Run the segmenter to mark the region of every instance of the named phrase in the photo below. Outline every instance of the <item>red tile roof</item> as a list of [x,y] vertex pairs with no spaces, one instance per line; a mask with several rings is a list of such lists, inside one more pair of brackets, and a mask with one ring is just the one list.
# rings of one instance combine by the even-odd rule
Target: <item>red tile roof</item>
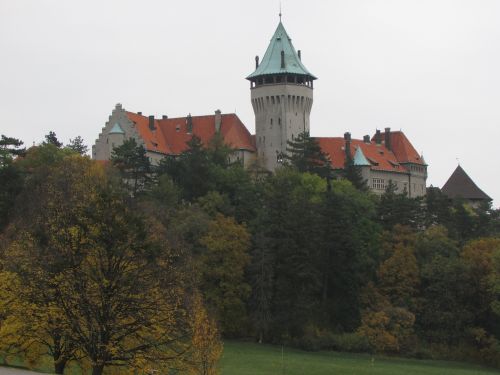
[[[406,173],[407,169],[399,163],[404,163],[408,162],[420,164],[425,164],[414,148],[401,130],[396,132],[391,132],[391,136],[392,150],[389,150],[384,143],[378,144],[374,142],[374,136],[372,142],[366,144],[363,140],[351,139],[351,154],[354,157],[357,148],[360,147],[366,158],[370,161],[372,169]],[[341,137],[322,137],[317,139],[320,146],[325,153],[329,154],[333,168],[338,169],[344,168],[346,156],[345,151],[345,140]],[[383,132],[380,139],[384,139]]]
[[[372,165],[371,168],[378,170],[385,170],[393,172],[407,172],[403,166],[400,166],[394,154],[390,151],[382,144],[378,145],[374,143],[366,143],[361,140],[353,139],[351,141],[351,156],[355,154],[357,148],[360,147],[366,157]],[[334,169],[339,169],[344,168],[346,156],[345,151],[345,142],[344,138],[338,137],[330,137],[326,138],[322,137],[317,139],[322,150],[329,155]]]
[[[126,113],[129,119],[135,123],[136,129],[146,145],[146,150],[167,154],[179,154],[184,151],[187,147],[186,143],[191,139],[193,134],[200,138],[202,142],[206,145],[215,134],[215,115],[199,116],[192,116],[192,134],[187,132],[187,127],[188,117],[178,118],[154,119],[155,130],[149,129],[149,117],[126,111]],[[221,114],[221,132],[226,143],[233,148],[255,151],[255,141],[244,125],[236,114]]]
[[[416,150],[402,131],[391,131],[391,148],[394,154],[400,163],[414,163],[423,165],[427,164],[425,162]],[[384,139],[384,133],[381,134],[382,139]]]

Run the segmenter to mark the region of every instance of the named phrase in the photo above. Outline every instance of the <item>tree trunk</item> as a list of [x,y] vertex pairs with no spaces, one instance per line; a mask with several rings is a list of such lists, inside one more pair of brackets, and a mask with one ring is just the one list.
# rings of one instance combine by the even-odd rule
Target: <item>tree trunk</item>
[[92,375],[102,375],[104,367],[104,365],[100,364],[98,365],[94,365],[92,368]]
[[59,360],[54,362],[54,366],[55,374],[63,374],[64,372],[65,367],[67,362],[67,360],[61,360],[61,359]]

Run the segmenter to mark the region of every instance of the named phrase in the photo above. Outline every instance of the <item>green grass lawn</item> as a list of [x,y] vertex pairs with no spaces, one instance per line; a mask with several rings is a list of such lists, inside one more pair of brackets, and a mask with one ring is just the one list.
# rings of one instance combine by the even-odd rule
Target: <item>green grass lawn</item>
[[[225,341],[224,346],[224,352],[221,361],[222,375],[477,375],[500,374],[500,370],[490,369],[484,367],[456,362],[379,357],[373,357],[369,355],[331,352],[307,352],[285,347],[283,353],[280,346],[262,345],[253,343],[234,341]],[[40,369],[50,372],[51,368],[49,357]],[[74,375],[82,374],[75,366],[67,374]],[[22,365],[22,361],[14,361],[11,365]]]
[[225,341],[224,346],[224,353],[221,361],[222,375],[370,375],[473,375],[500,374],[499,370],[490,369],[478,366],[455,362],[373,357],[369,355],[328,352],[305,352],[284,347],[283,358],[281,347],[231,341]]

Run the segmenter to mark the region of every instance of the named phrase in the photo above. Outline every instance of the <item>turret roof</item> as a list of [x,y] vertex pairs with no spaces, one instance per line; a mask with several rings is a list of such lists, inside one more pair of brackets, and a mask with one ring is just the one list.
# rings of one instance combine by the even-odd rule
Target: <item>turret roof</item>
[[110,130],[109,134],[125,134],[123,130],[119,124],[117,123],[115,123],[115,124],[111,130]]
[[370,162],[367,160],[361,148],[362,147],[357,147],[356,150],[353,161],[354,165],[359,166],[371,166]]
[[485,200],[489,201],[492,200],[488,195],[481,190],[467,174],[459,164],[456,169],[442,188],[442,192],[451,198],[456,198],[460,197],[465,199],[476,200]]
[[[289,73],[309,76],[312,80],[317,78],[309,72],[302,63],[281,21],[280,21],[261,62],[253,73],[246,78],[250,80],[259,76],[277,74],[284,74]],[[283,68],[281,64],[281,51],[284,51],[284,57],[285,63]]]

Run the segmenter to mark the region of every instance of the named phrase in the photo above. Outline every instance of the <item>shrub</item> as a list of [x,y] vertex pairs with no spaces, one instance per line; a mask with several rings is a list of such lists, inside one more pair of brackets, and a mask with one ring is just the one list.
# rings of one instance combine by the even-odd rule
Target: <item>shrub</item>
[[331,349],[339,351],[348,352],[353,352],[357,353],[368,352],[370,351],[370,346],[368,340],[363,336],[356,333],[344,333],[342,334],[336,334],[332,335],[332,345]]

